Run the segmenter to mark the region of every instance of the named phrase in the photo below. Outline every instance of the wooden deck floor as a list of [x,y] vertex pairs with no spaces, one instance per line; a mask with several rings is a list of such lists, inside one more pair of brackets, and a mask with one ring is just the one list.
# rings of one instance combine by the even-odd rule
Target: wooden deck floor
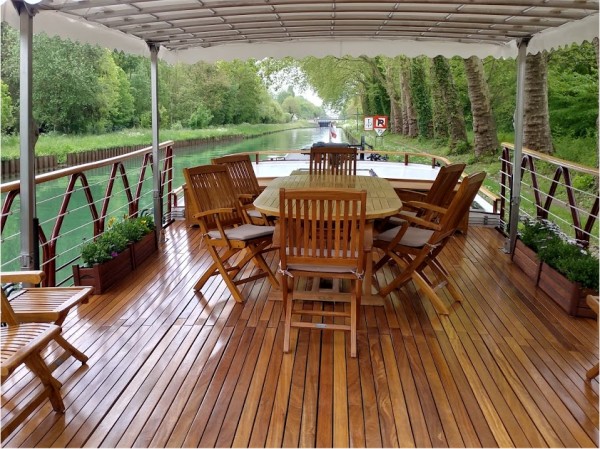
[[[439,447],[483,446],[558,447],[598,447],[598,380],[585,381],[585,372],[598,358],[598,328],[595,320],[569,318],[541,292],[535,289],[501,251],[502,239],[494,229],[473,228],[467,237],[457,237],[442,255],[465,299],[453,307],[450,317],[440,317],[412,286],[390,295],[385,307],[362,307],[358,359],[349,358],[349,340],[343,332],[302,331],[293,333],[292,354],[282,354],[281,303],[266,300],[270,284],[260,281],[246,286],[247,303],[235,304],[218,277],[198,295],[191,287],[209,261],[206,252],[199,249],[199,231],[178,223],[168,229],[163,250],[107,294],[97,296],[68,316],[63,333],[91,358],[85,367],[70,358],[59,362],[54,373],[60,381],[67,410],[64,415],[54,413],[47,402],[2,444],[7,447],[189,447],[298,446]],[[30,374],[21,369],[2,386],[4,414],[31,392]]]

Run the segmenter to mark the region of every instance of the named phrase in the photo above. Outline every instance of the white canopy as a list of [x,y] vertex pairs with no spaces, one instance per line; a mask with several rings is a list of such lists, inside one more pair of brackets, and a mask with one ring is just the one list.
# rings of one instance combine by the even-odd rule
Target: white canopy
[[[34,20],[34,31],[122,50],[134,54],[149,55],[147,41],[161,46],[160,57],[168,62],[187,62],[276,57],[385,55],[467,56],[516,57],[518,39],[531,39],[527,52],[532,53],[590,40],[599,35],[598,0],[444,0],[438,1],[280,0],[44,0],[35,6],[39,11]],[[19,23],[18,16],[9,1],[2,5],[2,19],[16,27]]]

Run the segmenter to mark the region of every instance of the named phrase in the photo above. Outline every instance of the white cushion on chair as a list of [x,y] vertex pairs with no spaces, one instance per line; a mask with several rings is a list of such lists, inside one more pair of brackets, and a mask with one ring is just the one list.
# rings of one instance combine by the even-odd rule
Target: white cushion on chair
[[[413,227],[409,227],[399,243],[403,245],[417,248],[421,247],[427,243],[431,237],[434,231],[426,229]],[[389,242],[396,236],[401,227],[396,227],[381,233],[377,235],[376,239]]]
[[247,212],[248,216],[258,218],[262,218],[262,215],[258,210],[254,209],[249,209],[251,210],[247,210]]
[[[231,240],[239,240],[246,241],[265,236],[272,235],[274,231],[274,226],[264,226],[245,224],[238,227],[227,229],[225,231],[227,238]],[[209,237],[215,239],[221,238],[221,233],[217,230],[213,230],[208,232]]]

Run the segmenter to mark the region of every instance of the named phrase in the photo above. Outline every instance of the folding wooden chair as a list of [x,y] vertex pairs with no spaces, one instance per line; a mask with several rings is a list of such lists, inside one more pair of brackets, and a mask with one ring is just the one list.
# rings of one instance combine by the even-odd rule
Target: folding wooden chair
[[[374,267],[374,272],[382,268],[386,262],[395,261],[401,270],[394,280],[380,289],[380,296],[386,296],[393,290],[399,288],[411,280],[429,297],[437,311],[442,314],[448,314],[449,311],[435,291],[444,285],[456,301],[461,301],[461,296],[454,286],[450,283],[446,271],[437,257],[459,225],[462,219],[468,211],[485,177],[485,173],[481,172],[465,177],[462,181],[460,187],[449,206],[445,208],[424,203],[413,202],[413,205],[424,210],[421,216],[427,216],[427,212],[435,213],[435,219],[431,221],[412,215],[399,213],[403,221],[402,225],[378,234],[374,239],[373,246],[382,250],[384,254],[377,262]],[[430,279],[424,272],[425,268],[430,268],[436,282]]]
[[[412,206],[412,202],[416,201],[446,208],[450,203],[455,192],[455,188],[466,165],[462,162],[453,164],[442,166],[428,192],[421,192],[408,189],[402,189],[396,192],[403,201],[402,214],[406,215],[419,216],[427,220],[431,221],[434,213],[433,211]],[[403,218],[397,215],[388,218],[385,226],[398,226],[402,224]]]
[[261,192],[249,155],[241,154],[233,154],[217,158],[211,160],[212,164],[221,164],[226,166],[230,175],[235,193],[240,203],[241,209],[248,223],[259,225],[273,224],[273,218],[269,217],[255,209],[252,203]]
[[[351,356],[356,357],[357,352],[356,345],[358,314],[362,292],[363,277],[365,268],[365,252],[370,249],[372,238],[372,229],[365,223],[366,205],[366,191],[357,191],[353,189],[280,189],[280,215],[274,240],[279,242],[282,293],[285,315],[284,352],[289,352],[291,327],[341,330],[349,330],[351,335]],[[350,312],[294,309],[294,301],[306,299],[298,290],[298,279],[302,277],[316,278],[349,279],[352,285],[350,293],[333,293],[328,300],[350,302]],[[349,318],[350,324],[332,324],[321,322],[293,320],[294,315],[300,315]],[[326,294],[320,293],[314,296],[314,300],[327,300]]]
[[[1,345],[0,349],[1,365],[1,379],[3,383],[21,364],[25,364],[40,380],[45,389],[38,393],[24,406],[12,413],[12,417],[7,421],[3,418],[1,434],[2,441],[13,432],[45,399],[49,398],[54,410],[61,413],[66,410],[60,393],[61,383],[53,377],[49,368],[42,358],[41,353],[51,340],[55,340],[60,336],[61,328],[53,324],[25,323],[26,324],[9,325],[0,329]],[[8,321],[3,308],[2,313],[4,321]]]
[[312,146],[310,151],[309,174],[316,174],[352,175],[357,174],[357,148],[353,147],[330,147],[326,146],[318,147]]
[[[239,302],[245,301],[237,286],[244,283],[267,277],[274,288],[279,287],[276,277],[271,271],[263,258],[262,254],[275,248],[271,247],[274,226],[261,226],[245,223],[235,193],[227,168],[223,165],[206,165],[192,168],[184,168],[184,174],[194,208],[199,212],[193,215],[200,226],[204,243],[213,260],[212,264],[195,285],[194,289],[199,290],[213,276],[218,274],[222,276],[235,300]],[[237,277],[250,261],[254,261],[261,273],[241,278]],[[241,250],[246,250],[237,264],[233,265],[232,260]]]
[[[2,321],[14,325],[27,322],[50,323],[61,326],[70,310],[81,303],[86,303],[94,289],[90,287],[35,287],[19,289],[9,301],[3,289],[2,292]],[[0,273],[0,279],[2,283],[22,283],[40,284],[44,278],[44,271],[36,271],[6,272]],[[89,359],[86,355],[77,349],[59,334],[55,339],[58,344],[70,354],[83,363]]]

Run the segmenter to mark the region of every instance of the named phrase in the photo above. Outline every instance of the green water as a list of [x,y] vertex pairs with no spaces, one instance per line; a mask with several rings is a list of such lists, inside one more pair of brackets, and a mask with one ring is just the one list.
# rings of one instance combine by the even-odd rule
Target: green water
[[[211,163],[211,158],[233,153],[262,151],[295,150],[308,146],[317,141],[328,141],[328,128],[310,128],[284,131],[244,140],[176,149],[173,162],[173,190],[183,184],[183,168]],[[67,279],[65,286],[71,283],[68,279],[71,275],[71,264],[79,256],[81,244],[93,236],[92,216],[80,180],[71,199],[56,244],[57,284]],[[47,241],[51,241],[57,222],[57,215],[65,196],[68,178],[57,180],[37,185],[36,194],[37,214]],[[19,212],[20,208],[18,198],[13,205],[0,241],[1,265],[2,271],[18,270],[20,265]],[[110,166],[100,169],[92,170],[85,173],[99,214],[101,213],[102,202],[110,172]],[[107,218],[115,217],[119,219],[127,213],[127,200],[122,181],[118,175],[110,197]],[[148,168],[144,177],[139,210],[152,208],[152,172]],[[128,179],[134,196],[140,174],[141,158],[126,161],[125,165]],[[40,259],[42,263],[45,259],[40,248]],[[3,205],[6,196],[2,194]]]

